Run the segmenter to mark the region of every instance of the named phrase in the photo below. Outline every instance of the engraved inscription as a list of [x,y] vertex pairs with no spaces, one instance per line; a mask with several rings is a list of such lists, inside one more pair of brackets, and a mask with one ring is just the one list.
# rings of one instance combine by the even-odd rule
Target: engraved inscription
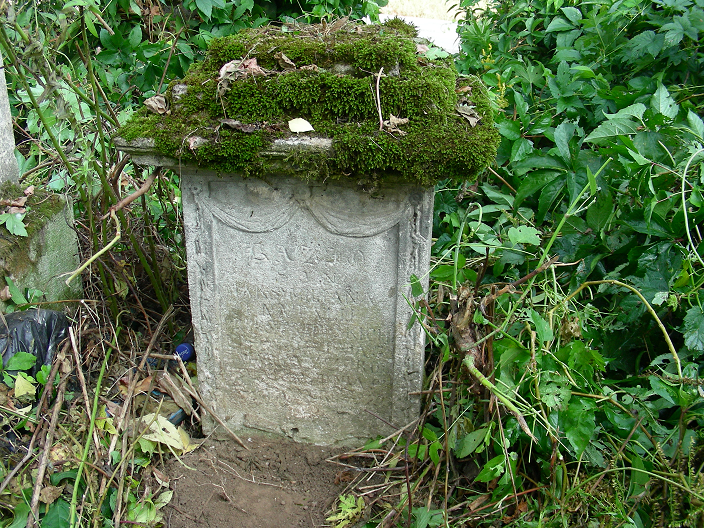
[[[393,386],[393,354],[397,298],[389,296],[389,285],[396,285],[398,230],[394,228],[371,237],[357,238],[332,234],[305,210],[299,210],[288,224],[273,232],[245,233],[217,222],[215,235],[230,242],[216,253],[217,277],[228,279],[219,285],[223,305],[218,309],[221,328],[237,328],[237,332],[224,332],[217,346],[223,350],[221,368],[228,378],[236,379],[232,396],[243,401],[243,411],[251,418],[261,413],[262,406],[267,405],[267,418],[280,424],[307,417],[352,413],[369,428],[376,419],[364,409],[389,418],[389,403]],[[282,403],[271,409],[270,401]]]

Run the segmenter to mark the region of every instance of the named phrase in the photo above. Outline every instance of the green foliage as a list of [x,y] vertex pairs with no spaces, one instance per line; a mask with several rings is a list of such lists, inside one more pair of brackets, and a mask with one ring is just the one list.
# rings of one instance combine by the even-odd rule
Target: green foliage
[[27,232],[23,221],[26,213],[4,213],[0,215],[0,224],[4,225],[9,232],[13,235],[27,237]]
[[[478,74],[489,87],[501,142],[493,175],[475,188],[440,185],[437,191],[428,334],[444,377],[456,372],[457,363],[474,365],[462,390],[455,385],[444,400],[432,395],[429,407],[437,409],[427,423],[440,429],[457,464],[474,463],[478,469],[465,485],[466,493],[487,494],[498,503],[515,502],[516,511],[502,521],[520,526],[626,525],[637,526],[696,525],[704,488],[687,475],[700,469],[702,450],[698,430],[704,423],[701,400],[704,262],[703,225],[704,145],[702,54],[697,43],[702,26],[702,6],[691,2],[602,2],[581,4],[539,0],[530,2],[493,2],[482,16],[475,16],[473,1],[462,2],[469,16],[460,29],[463,49],[456,62],[461,73]],[[453,512],[462,511],[460,519],[485,519],[449,497]],[[520,506],[531,495],[540,500],[540,511]],[[543,266],[555,255],[559,267]]]

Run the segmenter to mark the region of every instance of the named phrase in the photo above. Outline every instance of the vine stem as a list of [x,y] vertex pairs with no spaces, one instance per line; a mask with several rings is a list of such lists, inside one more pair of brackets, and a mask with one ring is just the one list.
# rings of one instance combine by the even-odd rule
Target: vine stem
[[380,96],[380,80],[382,76],[383,72],[383,66],[380,70],[376,77],[377,77],[376,82],[376,98],[377,108],[379,116],[379,131],[383,130],[383,116],[381,107]]
[[[107,348],[105,355],[96,384],[94,398],[87,437],[84,448],[75,479],[73,492],[70,505],[69,524],[70,528],[75,528],[78,526],[77,513],[77,506],[79,486],[83,470],[87,462],[88,453],[91,445],[91,440],[95,426],[98,408],[100,407],[100,394],[103,378],[105,374],[112,350],[114,345],[110,344]],[[117,335],[113,341],[117,343]],[[76,368],[80,368],[79,364]]]
[[84,271],[89,265],[114,246],[121,238],[121,225],[115,215],[115,210],[111,209],[110,215],[116,226],[116,234],[112,241],[92,256],[83,264],[69,276],[65,283],[67,285]]
[[551,326],[553,314],[556,309],[569,301],[577,295],[584,289],[592,286],[596,286],[606,284],[622,287],[628,289],[637,296],[645,306],[647,310],[655,320],[663,335],[668,346],[670,352],[675,362],[680,380],[683,378],[681,363],[676,350],[668,334],[666,329],[658,316],[650,304],[640,292],[635,287],[617,280],[608,279],[608,280],[589,281],[582,284],[578,288],[559,303],[548,312]]
[[686,177],[690,166],[695,157],[704,151],[704,149],[698,149],[689,159],[682,174],[681,195],[684,220],[687,235],[691,250],[702,266],[704,266],[704,262],[699,254],[695,245],[694,245],[688,221],[687,205],[685,193],[686,185]]
[[537,438],[533,435],[528,426],[525,419],[519,409],[487,378],[481,372],[474,363],[473,357],[469,354],[465,356],[462,362],[469,372],[486,388],[512,413],[517,420],[521,428],[533,441],[537,443]]

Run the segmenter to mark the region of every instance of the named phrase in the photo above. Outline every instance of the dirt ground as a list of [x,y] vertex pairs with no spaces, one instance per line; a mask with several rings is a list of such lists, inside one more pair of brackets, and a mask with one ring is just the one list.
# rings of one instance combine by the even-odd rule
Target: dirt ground
[[250,449],[246,450],[233,441],[208,439],[200,448],[178,460],[171,460],[165,468],[174,493],[171,503],[164,509],[166,526],[172,528],[192,528],[206,526],[210,528],[266,528],[319,527],[325,524],[325,517],[338,496],[344,490],[345,482],[340,483],[341,467],[325,460],[341,451],[325,447],[304,445],[285,440],[254,438],[242,438]]

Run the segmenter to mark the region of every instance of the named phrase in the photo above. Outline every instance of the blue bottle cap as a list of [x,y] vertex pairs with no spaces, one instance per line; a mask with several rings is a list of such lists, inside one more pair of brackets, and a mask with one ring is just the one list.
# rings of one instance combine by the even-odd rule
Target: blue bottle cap
[[194,348],[192,344],[188,343],[182,343],[176,347],[175,352],[184,362],[192,359],[194,355]]

